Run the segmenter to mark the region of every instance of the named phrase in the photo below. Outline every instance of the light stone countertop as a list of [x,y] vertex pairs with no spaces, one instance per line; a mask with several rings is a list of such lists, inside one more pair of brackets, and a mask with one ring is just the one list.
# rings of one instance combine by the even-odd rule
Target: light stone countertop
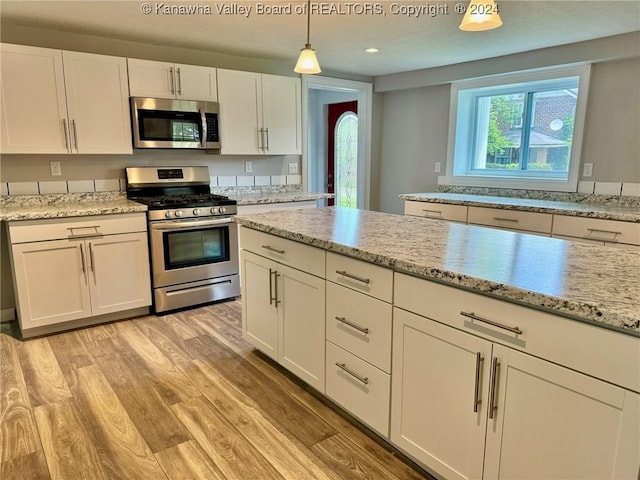
[[640,223],[640,207],[634,206],[608,205],[602,205],[587,203],[579,203],[527,198],[519,198],[468,194],[452,193],[414,193],[410,194],[401,194],[400,198],[407,200],[436,203],[497,208],[508,210],[513,210],[555,214],[612,220],[616,220]]
[[0,206],[0,220],[5,221],[36,220],[45,219],[128,213],[147,211],[147,206],[126,199],[124,195],[109,192],[109,194],[71,194],[49,195],[31,195],[8,197],[3,197]]
[[294,202],[314,201],[322,199],[333,198],[335,194],[323,193],[289,192],[262,192],[260,193],[240,193],[236,194],[232,193],[228,193],[228,196],[238,202],[238,206],[251,205],[279,203]]
[[321,208],[242,215],[236,216],[236,222],[251,228],[414,275],[582,321],[636,336],[640,335],[640,251],[575,243],[558,239],[436,220],[338,207]]

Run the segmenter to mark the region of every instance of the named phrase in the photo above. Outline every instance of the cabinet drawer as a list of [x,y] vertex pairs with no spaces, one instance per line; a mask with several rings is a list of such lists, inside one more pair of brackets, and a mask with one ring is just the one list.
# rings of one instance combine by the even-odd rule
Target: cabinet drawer
[[330,342],[327,342],[326,359],[326,394],[337,403],[385,437],[389,436],[390,395],[390,376],[375,367],[351,354]]
[[636,245],[640,245],[640,224],[638,223],[578,217],[555,215],[553,223],[553,235],[574,237],[589,240],[603,242],[616,242]]
[[289,240],[284,238],[251,229],[241,226],[240,231],[240,247],[247,250],[267,258],[271,258],[281,264],[287,265],[319,277],[324,278],[325,268],[325,251],[320,249]]
[[72,238],[76,237],[109,235],[123,233],[146,232],[147,228],[146,213],[130,213],[126,214],[48,219],[9,222],[9,230],[10,240],[12,244],[28,242]]
[[328,252],[326,260],[326,278],[331,281],[372,296],[382,300],[391,304],[393,289],[393,271],[390,269],[340,255]]
[[461,205],[454,205],[430,202],[412,201],[405,201],[404,211],[405,215],[410,215],[428,218],[440,219],[459,222],[466,223],[467,219],[467,206]]
[[326,314],[326,335],[327,339],[384,371],[390,374],[391,360],[392,306],[389,304],[327,281]]
[[511,230],[518,230],[545,233],[550,233],[552,225],[552,214],[516,211],[503,209],[476,207],[469,207],[468,216],[468,223],[503,228]]
[[[638,392],[640,391],[640,371],[639,352],[640,339],[632,336],[507,302],[403,274],[395,274],[394,305],[401,308],[484,338],[539,357]],[[518,334],[463,315],[462,311],[495,322],[507,327],[516,327],[523,332]]]

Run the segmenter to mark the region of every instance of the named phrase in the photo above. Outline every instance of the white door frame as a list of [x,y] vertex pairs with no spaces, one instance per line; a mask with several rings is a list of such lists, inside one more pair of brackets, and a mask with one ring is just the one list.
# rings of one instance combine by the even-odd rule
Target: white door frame
[[312,191],[313,187],[310,182],[309,171],[314,166],[310,165],[311,158],[308,151],[309,119],[309,90],[324,90],[348,92],[357,94],[358,108],[358,196],[357,207],[363,209],[370,209],[371,156],[372,101],[372,83],[311,75],[302,75],[302,183],[307,191]]

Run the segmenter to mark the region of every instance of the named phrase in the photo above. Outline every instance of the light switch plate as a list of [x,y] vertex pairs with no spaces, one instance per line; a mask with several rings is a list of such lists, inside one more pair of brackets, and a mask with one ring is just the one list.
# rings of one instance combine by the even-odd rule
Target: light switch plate
[[251,173],[252,171],[252,162],[250,161],[245,161],[245,173]]
[[435,173],[440,173],[441,169],[441,162],[435,162],[435,167],[434,169]]

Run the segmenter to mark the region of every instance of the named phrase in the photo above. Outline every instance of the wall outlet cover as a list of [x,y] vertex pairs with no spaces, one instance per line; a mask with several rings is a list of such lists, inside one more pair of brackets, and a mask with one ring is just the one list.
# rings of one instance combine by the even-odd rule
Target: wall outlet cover
[[435,162],[435,164],[434,169],[435,173],[440,173],[441,169],[441,162]]
[[583,167],[583,177],[591,177],[593,173],[593,163],[585,163]]
[[297,174],[298,172],[298,164],[296,163],[289,163],[288,168],[288,173],[291,174]]
[[61,174],[61,166],[60,162],[51,161],[50,163],[50,167],[51,175],[54,176],[60,176]]
[[250,161],[245,161],[245,173],[251,173],[252,171],[252,162]]

